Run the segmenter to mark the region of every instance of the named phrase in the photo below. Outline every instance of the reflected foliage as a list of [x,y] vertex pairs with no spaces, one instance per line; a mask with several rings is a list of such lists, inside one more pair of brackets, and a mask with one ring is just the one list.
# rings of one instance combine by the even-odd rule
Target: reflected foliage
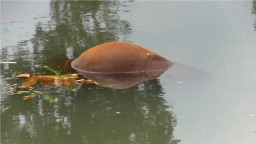
[[[51,7],[51,16],[50,27],[45,27],[40,23],[37,25],[35,38],[32,41],[35,49],[38,50],[43,46],[44,60],[49,63],[53,61],[56,57],[61,58],[66,58],[64,57],[72,58],[77,57],[83,52],[87,49],[91,47],[105,42],[112,41],[125,40],[125,38],[129,36],[130,32],[131,32],[130,25],[127,21],[121,20],[118,15],[120,4],[119,2],[103,1],[93,1],[89,2],[81,1],[76,2],[70,1],[52,1],[50,5]],[[126,3],[122,4],[126,6]]]
[[[10,140],[13,142],[28,143],[32,141],[36,143],[46,142],[49,143],[57,143],[61,140],[61,143],[177,143],[178,141],[173,139],[173,128],[176,124],[176,120],[171,113],[165,109],[169,108],[165,104],[161,87],[156,80],[153,80],[140,85],[140,89],[134,87],[126,91],[120,90],[115,90],[93,86],[86,86],[81,91],[73,92],[62,91],[60,94],[58,103],[52,104],[39,98],[32,101],[33,104],[20,101],[16,101],[18,104],[9,109],[9,112],[3,115],[2,122],[7,124],[2,126],[2,131],[6,132],[4,137],[4,141]],[[7,122],[12,121],[13,123]]]
[[[252,0],[252,4],[253,4],[252,8],[252,12],[255,16],[256,14],[256,0]],[[255,32],[256,30],[256,18],[254,24]]]
[[[176,124],[176,119],[170,111],[163,96],[164,92],[158,80],[151,80],[126,90],[114,90],[93,85],[84,86],[78,91],[73,91],[66,87],[51,88],[47,88],[40,85],[36,86],[36,90],[44,92],[48,95],[55,95],[59,100],[52,104],[41,96],[36,97],[29,102],[21,100],[20,95],[10,95],[5,88],[1,102],[1,139],[3,143],[71,143],[159,143],[169,143],[174,144],[180,141],[173,138],[173,130]],[[51,65],[55,59],[75,58],[87,49],[95,45],[110,41],[126,40],[132,31],[129,22],[122,20],[118,14],[129,6],[130,2],[110,1],[50,1],[50,7],[51,12],[50,19],[47,23],[38,23],[35,30],[36,32],[32,40],[22,41],[17,45],[3,48],[1,51],[1,58],[6,61],[14,61],[18,64],[8,65],[1,65],[1,75],[4,80],[1,85],[9,86],[16,83],[16,79],[11,79],[19,73],[50,74],[41,68],[45,65]]]

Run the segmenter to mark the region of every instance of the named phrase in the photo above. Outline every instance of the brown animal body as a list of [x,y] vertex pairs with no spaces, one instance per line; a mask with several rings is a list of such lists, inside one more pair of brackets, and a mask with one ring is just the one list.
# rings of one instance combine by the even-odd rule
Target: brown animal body
[[[111,42],[105,43],[91,48],[83,53],[76,59],[70,65],[75,69],[82,75],[94,81],[100,85],[104,86],[109,87],[111,81],[115,85],[119,85],[119,87],[121,83],[127,83],[131,84],[135,81],[139,82],[147,80],[154,79],[159,76],[171,66],[173,65],[173,63],[164,58],[157,54],[147,49],[137,45],[131,43],[125,42]],[[119,89],[123,89],[123,86],[117,88]],[[114,86],[110,88],[115,88]]]

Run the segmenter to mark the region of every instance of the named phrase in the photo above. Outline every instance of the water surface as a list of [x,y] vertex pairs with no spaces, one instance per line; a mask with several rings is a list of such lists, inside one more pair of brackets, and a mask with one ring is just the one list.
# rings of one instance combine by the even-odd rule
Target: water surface
[[[162,143],[201,144],[231,143],[236,144],[254,144],[256,140],[256,56],[256,45],[255,18],[252,1],[210,1],[206,2],[196,1],[170,1],[154,2],[150,1],[136,2],[65,2],[59,1],[25,2],[3,1],[1,5],[1,62],[9,61],[16,62],[16,64],[1,64],[1,143],[20,143],[63,143],[88,143],[92,144],[107,143],[147,143],[158,144]],[[144,82],[125,90],[117,90],[91,85],[85,85],[76,90],[63,86],[56,88],[47,88],[39,84],[33,88],[44,93],[30,101],[23,101],[21,95],[10,93],[8,88],[18,83],[14,78],[18,73],[52,74],[41,68],[45,65],[49,65],[59,59],[68,58],[75,58],[90,47],[110,41],[129,41],[150,49],[170,60],[177,63],[158,79]],[[53,97],[57,101],[50,101],[49,96]],[[71,73],[69,70],[64,73]]]

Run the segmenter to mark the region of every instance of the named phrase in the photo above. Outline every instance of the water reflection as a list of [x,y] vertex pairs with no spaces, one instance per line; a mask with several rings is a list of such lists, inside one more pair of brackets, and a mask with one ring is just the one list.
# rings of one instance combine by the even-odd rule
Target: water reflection
[[175,143],[178,141],[173,139],[173,129],[176,124],[176,121],[172,113],[166,110],[169,107],[164,104],[163,91],[157,80],[155,80],[140,85],[139,91],[137,88],[133,88],[126,91],[121,91],[101,88],[94,86],[87,87],[78,92],[70,93],[62,91],[60,95],[61,101],[55,104],[51,104],[39,98],[33,101],[33,104],[15,100],[16,104],[8,110],[8,113],[3,113],[2,120],[3,125],[2,128],[4,142],[10,141],[13,142],[28,143],[32,141],[36,143],[44,142],[51,143],[137,143]]
[[[256,0],[252,0],[252,5],[253,3],[252,8],[252,12],[255,16],[256,14]],[[256,18],[254,23],[255,31],[256,29]]]
[[[120,39],[125,40],[126,37],[128,37],[131,31],[130,25],[127,21],[121,20],[118,14],[119,9],[120,5],[118,2],[96,1],[90,2],[83,2],[61,1],[52,1],[50,5],[51,5],[52,14],[51,16],[52,20],[50,21],[51,27],[45,27],[40,23],[37,25],[35,38],[32,40],[34,47],[34,49],[38,50],[43,47],[44,58],[46,62],[50,63],[56,58],[66,57],[71,58],[78,57],[84,50],[100,43],[111,41],[116,41]],[[124,5],[128,5],[130,3],[121,3]]]
[[[37,23],[36,32],[32,40],[28,40],[20,41],[18,45],[1,48],[1,59],[5,61],[14,61],[18,64],[8,65],[1,65],[1,74],[5,84],[1,96],[4,95],[1,99],[1,105],[2,109],[1,118],[1,138],[3,143],[179,143],[173,136],[173,132],[176,122],[174,115],[170,112],[163,96],[164,92],[158,80],[148,81],[127,90],[115,90],[98,87],[94,85],[86,86],[75,92],[66,87],[61,87],[53,89],[48,88],[38,85],[35,89],[44,93],[30,102],[22,101],[20,95],[10,95],[7,91],[7,87],[16,83],[14,76],[19,73],[26,73],[43,74],[48,73],[42,70],[42,66],[51,64],[57,58],[72,58],[76,57],[91,46],[110,41],[125,40],[131,32],[130,24],[120,18],[118,14],[122,7],[129,6],[130,2],[108,1],[74,2],[68,1],[51,1],[50,5],[51,11],[51,18],[49,22],[45,23]],[[45,95],[56,95],[59,100],[56,104],[45,100]]]

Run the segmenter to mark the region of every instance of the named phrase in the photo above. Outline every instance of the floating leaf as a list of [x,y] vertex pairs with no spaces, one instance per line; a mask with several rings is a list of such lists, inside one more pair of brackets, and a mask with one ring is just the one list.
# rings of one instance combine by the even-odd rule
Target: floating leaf
[[91,80],[85,79],[87,80],[83,79],[79,79],[81,80],[76,80],[77,83],[82,84],[95,84],[95,82]]
[[31,87],[36,84],[41,84],[47,87],[57,87],[62,85],[71,86],[74,84],[72,83],[87,84],[94,84],[94,82],[90,80],[80,79],[79,81],[79,77],[78,74],[66,74],[64,75],[57,76],[53,75],[49,75],[33,76],[29,77],[25,82],[21,84],[21,86],[26,87]]
[[21,84],[21,86],[26,87],[30,87],[36,84],[38,80],[39,79],[35,76],[34,76],[32,77],[31,77],[25,82]]
[[23,100],[30,100],[34,98],[37,94],[33,93],[33,94],[26,96],[23,97]]
[[30,92],[31,92],[32,88],[30,87],[25,87],[19,86],[17,87],[16,85],[12,85],[14,86],[11,86],[9,92],[15,94],[16,94],[18,93],[16,92],[20,92],[17,94],[22,94],[23,93],[25,92],[23,91]]
[[27,94],[31,92],[29,91],[18,91],[15,93],[20,95],[23,94]]
[[[65,74],[57,76],[58,75],[43,75],[33,76],[30,74],[20,74],[17,76],[15,77],[20,78],[27,78],[26,81],[21,84],[21,86],[14,85],[10,88],[10,92],[16,94],[28,94],[22,98],[24,99],[22,100],[28,100],[33,98],[37,95],[39,94],[41,95],[44,93],[42,92],[41,92],[33,90],[33,86],[37,84],[41,84],[41,85],[46,87],[55,88],[62,85],[69,86],[74,86],[74,84],[96,84],[92,81],[87,79],[80,79],[79,75],[76,73],[74,74]],[[46,96],[45,94],[44,99],[52,103],[58,101],[58,98],[53,96],[47,95]],[[70,90],[74,92],[79,90],[80,89],[76,87],[74,88],[70,87],[72,88]]]
[[31,74],[20,74],[15,77],[17,78],[28,78],[32,76]]
[[53,73],[56,75],[60,75],[60,73],[53,69],[48,66],[46,66],[42,67]]

